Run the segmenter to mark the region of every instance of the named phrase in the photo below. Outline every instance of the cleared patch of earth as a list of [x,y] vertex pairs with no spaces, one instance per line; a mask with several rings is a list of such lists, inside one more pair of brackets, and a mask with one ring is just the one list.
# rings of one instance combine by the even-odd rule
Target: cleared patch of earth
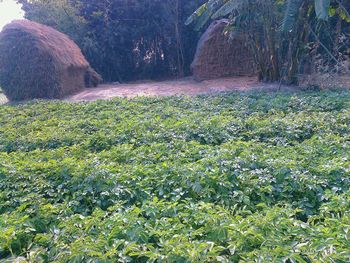
[[[197,81],[190,77],[181,79],[168,81],[146,81],[123,84],[103,84],[95,88],[84,89],[78,93],[66,98],[67,101],[75,102],[84,101],[106,100],[119,97],[133,98],[139,96],[162,96],[185,95],[192,96],[206,94],[215,94],[223,92],[237,91],[241,92],[254,90],[261,91],[270,91],[287,90],[292,91],[300,88],[293,86],[281,86],[277,83],[268,84],[259,82],[257,81],[256,77],[237,77],[225,78],[202,81]],[[0,92],[0,105],[6,103],[7,101],[6,97]]]
[[104,100],[119,97],[133,98],[139,96],[162,96],[185,95],[191,96],[205,94],[213,94],[222,92],[239,91],[262,90],[272,91],[285,90],[296,90],[298,87],[282,86],[278,84],[267,84],[258,82],[256,77],[243,77],[225,78],[203,81],[199,82],[190,77],[176,80],[156,82],[157,81],[147,81],[124,84],[103,84],[96,88],[86,89],[74,95],[67,98],[68,101],[93,101],[101,99]]

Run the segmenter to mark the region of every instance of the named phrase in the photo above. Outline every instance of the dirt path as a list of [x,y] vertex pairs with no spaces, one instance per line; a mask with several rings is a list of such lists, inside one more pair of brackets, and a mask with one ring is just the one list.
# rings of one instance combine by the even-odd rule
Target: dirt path
[[[269,84],[259,83],[256,79],[256,77],[236,77],[232,78],[226,78],[210,80],[199,82],[191,78],[186,78],[177,80],[156,82],[157,81],[145,81],[137,83],[119,84],[103,84],[96,88],[86,89],[74,95],[67,97],[66,100],[70,102],[103,100],[119,97],[133,98],[139,96],[160,96],[183,95],[187,95],[191,96],[203,94],[213,94],[222,92],[237,91],[263,90],[272,91],[276,91],[280,88],[278,84]],[[6,103],[7,101],[6,97],[0,94],[0,105]],[[298,89],[295,87],[281,86],[282,90],[293,90]]]
[[[139,96],[160,96],[183,95],[188,95],[190,96],[202,94],[210,94],[233,91],[245,91],[262,89],[271,91],[280,89],[278,84],[264,84],[257,82],[256,77],[236,77],[234,78],[227,78],[203,81],[199,82],[191,78],[186,78],[178,80],[157,82],[153,81],[148,81],[140,83],[118,84],[103,84],[96,88],[86,89],[74,95],[67,98],[68,101],[92,101],[102,99],[110,99],[116,97],[124,97],[131,98]],[[291,87],[281,87],[284,89],[291,89]]]

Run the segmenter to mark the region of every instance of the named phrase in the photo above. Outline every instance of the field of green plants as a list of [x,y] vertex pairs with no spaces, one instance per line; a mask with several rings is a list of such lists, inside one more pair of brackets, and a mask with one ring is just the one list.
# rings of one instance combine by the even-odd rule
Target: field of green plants
[[85,103],[77,103],[40,101],[13,106],[7,105],[0,106],[0,262],[88,262],[350,262],[350,91],[329,91],[320,92],[239,94],[235,93],[215,96],[123,99]]

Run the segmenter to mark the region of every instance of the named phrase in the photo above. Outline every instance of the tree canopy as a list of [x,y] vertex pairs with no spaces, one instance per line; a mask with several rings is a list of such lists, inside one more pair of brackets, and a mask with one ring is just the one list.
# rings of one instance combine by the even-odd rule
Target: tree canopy
[[193,13],[185,23],[194,25],[197,30],[204,27],[210,20],[222,17],[228,17],[231,21],[228,31],[238,28],[242,29],[249,35],[250,45],[255,54],[255,59],[259,72],[259,79],[266,81],[283,81],[293,84],[297,84],[297,74],[301,71],[305,61],[312,49],[316,53],[322,54],[322,64],[330,65],[337,69],[341,69],[344,48],[349,45],[344,39],[345,28],[349,31],[349,26],[344,24],[350,21],[349,9],[350,4],[339,0],[236,0],[208,0]]
[[198,6],[205,2],[200,0],[191,1],[179,0],[154,0],[150,1],[136,0],[103,0],[99,1],[81,0],[39,0],[33,1],[19,0],[22,4],[27,18],[53,27],[67,34],[77,42],[90,62],[103,76],[107,81],[122,81],[143,78],[161,78],[175,76],[182,76],[189,73],[189,66],[197,44],[198,36],[191,28],[185,26],[184,22]]
[[343,68],[343,60],[347,55],[350,15],[350,3],[340,0],[197,0],[193,1],[177,0],[103,0],[99,1],[81,0],[17,0],[22,3],[27,18],[53,27],[67,34],[76,41],[92,65],[108,81],[122,81],[146,78],[166,78],[190,74],[190,67],[201,30],[205,30],[210,21],[223,17],[229,18],[231,22],[227,29],[227,33],[240,27],[249,37],[249,45],[254,53],[255,63],[259,73],[259,79],[265,81],[281,81],[291,84],[297,84],[297,74],[310,68],[309,61],[317,59],[318,70],[328,70],[332,68],[340,72]]

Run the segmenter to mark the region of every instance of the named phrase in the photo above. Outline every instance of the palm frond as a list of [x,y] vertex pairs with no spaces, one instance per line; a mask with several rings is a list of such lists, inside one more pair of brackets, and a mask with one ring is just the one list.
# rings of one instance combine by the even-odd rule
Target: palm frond
[[315,8],[316,16],[318,19],[327,21],[329,17],[330,1],[331,0],[315,0]]
[[348,22],[350,22],[350,14],[349,12],[344,5],[341,0],[336,0],[337,4],[338,3],[340,11],[340,17],[344,20]]
[[216,19],[220,17],[224,17],[230,14],[236,10],[237,10],[240,5],[242,1],[240,0],[229,0],[217,10],[212,17],[214,19]]
[[291,32],[293,29],[296,21],[299,14],[299,9],[301,5],[303,2],[303,0],[287,0],[286,3],[285,12],[281,27],[281,31],[286,32]]
[[189,17],[185,23],[186,25],[193,24],[195,25],[195,30],[199,30],[204,27],[207,23],[221,6],[226,3],[227,0],[209,0],[208,2],[204,4],[199,8]]

